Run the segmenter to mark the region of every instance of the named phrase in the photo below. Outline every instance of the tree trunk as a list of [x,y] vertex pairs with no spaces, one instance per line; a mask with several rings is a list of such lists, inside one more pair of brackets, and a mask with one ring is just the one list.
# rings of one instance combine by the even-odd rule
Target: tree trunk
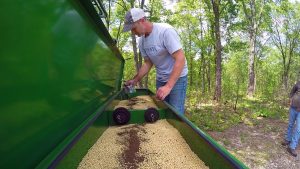
[[215,32],[216,45],[215,43],[216,51],[215,50],[216,59],[216,74],[215,89],[214,100],[218,101],[219,102],[221,98],[221,87],[222,69],[221,65],[222,61],[221,53],[222,51],[221,41],[220,32],[220,18],[219,5],[219,1],[217,0],[211,0],[213,7],[214,16]]
[[[214,45],[211,45],[208,49],[208,55],[210,57],[206,60],[208,61],[207,64],[207,75],[206,73],[208,84],[208,92],[211,93],[212,85],[211,78],[212,80],[211,75],[211,68],[212,70],[211,60],[213,55],[212,54],[214,47]],[[211,27],[210,31],[211,33],[211,37],[214,37],[214,25],[212,24],[209,26]]]
[[[201,54],[200,52],[201,59],[199,71],[199,79],[203,79],[201,81],[201,88],[202,94],[205,94],[206,89],[205,82],[205,71],[206,67],[205,64],[205,60],[204,56],[205,58],[204,51],[205,50],[202,44],[201,47]],[[200,17],[200,38],[203,42],[204,39],[203,34],[203,24],[202,17]]]
[[[210,58],[208,58],[207,69],[207,74],[206,72],[208,87],[208,92],[211,93],[211,65]],[[209,56],[211,56],[211,51],[210,54]]]
[[[140,68],[142,63],[142,59],[140,55],[141,54],[138,54],[137,48],[137,44],[135,35],[132,33],[131,32],[132,43],[134,55],[134,59],[135,63],[136,72],[138,72]],[[139,80],[141,81],[137,83],[139,84],[137,84],[139,88],[142,88],[143,86],[142,80]],[[132,0],[130,1],[131,7],[132,9],[134,6],[134,0]],[[141,5],[141,9],[144,4],[144,1],[142,1]]]
[[283,85],[285,90],[287,90],[288,86],[288,78],[289,80],[288,76],[288,72],[285,70],[284,70],[282,78]]
[[140,6],[141,9],[143,9],[145,0],[142,0]]
[[[141,68],[143,59],[140,52],[139,51],[138,58],[138,69],[140,69]],[[142,80],[140,84],[139,84],[141,88],[143,88],[145,83],[145,79],[143,82]]]
[[288,59],[286,65],[284,66],[283,79],[284,88],[287,92],[288,89],[289,81],[289,75],[291,63],[291,59],[293,58],[294,46],[292,45],[290,45],[289,54],[288,58],[286,59]]
[[[148,78],[149,80],[148,74],[150,73],[147,73],[144,78],[144,83],[141,84],[141,87],[148,88]],[[141,53],[139,53],[139,66],[138,64],[139,68],[141,68],[143,59],[141,55]],[[140,6],[141,9],[145,8],[144,7],[145,0],[142,0]]]
[[244,1],[240,1],[242,2],[243,10],[247,20],[249,23],[248,28],[249,38],[249,53],[248,74],[248,81],[247,96],[252,98],[255,92],[256,85],[255,68],[255,63],[256,51],[255,47],[256,43],[256,37],[258,33],[259,26],[262,22],[262,14],[264,6],[266,2],[267,1],[260,1],[250,0],[248,5],[250,9],[247,9],[247,6]]
[[188,51],[190,58],[190,62],[189,60],[190,65],[190,69],[189,70],[190,74],[189,78],[190,80],[190,84],[188,85],[193,86],[193,58],[191,52],[192,49],[191,48],[192,43],[191,39],[191,35],[189,33],[189,53]]
[[247,96],[252,98],[255,91],[255,41],[256,37],[255,36],[254,31],[251,27],[249,33],[250,37],[250,39],[249,60],[248,70],[249,72],[249,79],[248,83]]
[[[139,58],[137,50],[137,46],[136,39],[135,35],[132,33],[131,35],[132,39],[132,43],[134,55],[135,64],[136,72],[140,71],[139,70]],[[138,81],[138,85],[141,89],[142,85],[142,81],[140,81],[139,83]]]
[[211,63],[211,59],[213,46],[210,46],[208,49],[207,55],[209,56],[207,59],[207,63],[204,64],[206,64],[206,68],[205,71],[206,71],[207,87],[208,93],[211,93],[211,65],[212,67]]
[[204,54],[202,50],[201,51],[201,55],[200,53],[201,58],[200,67],[199,75],[199,79],[201,79],[201,90],[202,94],[205,94],[206,89],[205,82],[205,68],[206,70],[205,61]]

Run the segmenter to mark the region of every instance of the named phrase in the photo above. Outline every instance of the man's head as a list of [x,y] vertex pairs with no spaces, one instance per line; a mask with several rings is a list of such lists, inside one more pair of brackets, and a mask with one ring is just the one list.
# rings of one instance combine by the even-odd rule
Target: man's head
[[143,35],[145,32],[145,28],[143,24],[143,23],[145,20],[145,14],[143,10],[139,8],[132,8],[126,13],[125,18],[123,30],[123,32],[131,31],[135,34],[139,36]]

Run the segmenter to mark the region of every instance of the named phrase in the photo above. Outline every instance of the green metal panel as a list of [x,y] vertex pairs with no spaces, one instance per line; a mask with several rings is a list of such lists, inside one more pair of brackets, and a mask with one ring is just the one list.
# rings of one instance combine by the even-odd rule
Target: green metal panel
[[87,129],[87,130],[76,144],[67,154],[59,163],[57,167],[55,168],[62,169],[68,169],[77,168],[83,157],[85,156],[88,151],[95,143],[107,128],[108,126],[107,115],[108,113],[104,111],[101,114],[97,119],[94,124]]
[[50,154],[59,154],[66,146],[74,133],[79,133],[84,126],[83,123],[88,123],[104,103],[119,91],[124,61],[113,44],[107,32],[101,33],[105,28],[100,29],[101,23],[96,21],[91,15],[96,16],[92,9],[84,10],[82,2],[62,0],[57,1],[43,0],[21,1],[1,0],[0,5],[0,30],[1,34],[0,43],[0,76],[1,80],[0,87],[0,133],[1,137],[0,150],[0,168],[33,168],[43,161]]

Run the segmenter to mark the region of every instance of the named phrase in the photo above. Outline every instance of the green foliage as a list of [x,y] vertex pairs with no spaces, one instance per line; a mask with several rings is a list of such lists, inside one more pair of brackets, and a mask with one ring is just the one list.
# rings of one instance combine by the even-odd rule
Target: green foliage
[[276,91],[280,88],[281,82],[280,78],[281,71],[282,69],[279,61],[277,60],[280,58],[278,52],[273,50],[274,49],[267,49],[265,53],[266,56],[258,59],[257,64],[257,68],[258,66],[256,77],[257,81],[256,90],[257,95],[266,98],[271,98],[275,96]]
[[162,1],[160,0],[151,0],[149,4],[145,6],[145,11],[149,11],[149,17],[148,19],[153,22],[161,22],[163,18],[162,16],[165,16],[166,12],[167,13],[163,6]]
[[242,122],[241,115],[234,112],[230,109],[227,107],[222,107],[222,108],[218,110],[213,104],[212,106],[213,103],[204,104],[200,106],[202,108],[196,108],[191,110],[190,114],[186,116],[194,123],[202,129],[206,131],[214,130],[215,131],[222,131],[240,122]]
[[245,51],[236,51],[234,52],[230,52],[230,57],[226,62],[224,66],[223,73],[223,90],[224,100],[234,100],[241,95],[243,96],[247,87],[247,66],[248,62],[246,57],[247,55]]
[[255,119],[256,119],[259,117],[269,118],[280,119],[287,119],[288,111],[287,106],[283,104],[278,100],[271,101],[269,100],[264,99],[258,100],[253,100],[245,99],[243,103],[239,106],[246,108],[246,109],[244,110],[249,111],[250,118]]
[[[258,118],[269,118],[287,120],[288,116],[288,110],[286,105],[281,103],[278,99],[273,102],[263,99],[250,99],[242,98],[238,107],[236,111],[234,111],[230,102],[225,102],[222,104],[217,104],[213,102],[208,102],[200,104],[195,104],[191,107],[189,107],[189,113],[187,116],[188,118],[202,129],[208,131],[222,131],[235,125],[239,123],[245,123],[249,125],[255,125]],[[187,105],[191,103],[191,99]]]
[[[288,90],[282,88],[283,80],[282,76],[285,69],[283,54],[292,54],[288,76],[289,80],[288,87],[291,88],[295,81],[300,78],[300,39],[299,35],[300,29],[300,7],[299,3],[292,3],[286,0],[282,1],[257,1],[253,15],[257,21],[261,18],[261,22],[256,22],[258,25],[255,47],[256,47],[255,72],[256,77],[255,82],[255,98],[251,99],[245,98],[248,84],[248,74],[249,36],[248,31],[251,26],[249,18],[246,17],[245,12],[249,14],[251,10],[249,0],[245,0],[245,10],[241,0],[235,1],[220,1],[220,19],[222,48],[222,101],[218,104],[213,102],[212,99],[214,94],[215,80],[215,73],[214,18],[211,1],[207,0],[201,1],[187,0],[178,2],[172,10],[166,10],[163,1],[159,0],[155,1],[146,1],[145,8],[148,18],[153,22],[165,22],[175,27],[181,38],[182,45],[188,62],[189,70],[188,76],[189,80],[186,103],[188,117],[199,126],[206,130],[223,130],[238,123],[243,122],[255,125],[256,118],[274,118],[287,119],[287,106],[286,102]],[[118,40],[117,44],[125,60],[124,80],[130,79],[136,72],[131,43],[131,38],[129,33],[121,33],[125,11],[131,7],[129,1],[117,0],[111,2],[112,7],[110,19],[110,32],[112,36]],[[153,69],[149,74],[148,87],[155,92],[155,70]],[[295,39],[295,48],[292,50],[288,50],[289,44],[287,39]],[[284,42],[282,47],[284,52],[273,41],[280,38]],[[134,6],[139,7],[139,1],[130,1],[134,2]],[[276,25],[274,21],[280,21],[281,25]],[[259,11],[263,12],[259,16]]]

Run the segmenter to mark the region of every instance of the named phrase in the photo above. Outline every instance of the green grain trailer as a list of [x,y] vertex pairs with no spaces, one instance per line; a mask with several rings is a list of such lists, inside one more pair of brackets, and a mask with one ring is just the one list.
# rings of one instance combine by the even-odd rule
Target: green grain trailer
[[[0,87],[0,135],[1,139],[0,148],[1,157],[0,164],[0,169],[29,168],[76,168],[81,160],[88,150],[108,127],[113,124],[111,120],[111,112],[108,105],[115,99],[123,99],[128,97],[121,88],[121,83],[123,74],[124,60],[102,21],[106,14],[100,0],[41,0],[21,1],[1,0],[0,5],[0,29],[1,33],[0,40],[0,76],[1,80]],[[165,119],[179,131],[191,148],[205,164],[214,169],[237,168],[247,168],[245,166],[218,144],[209,136],[184,117],[177,114],[173,108],[163,102],[159,107],[160,117]],[[139,123],[144,122],[142,111],[133,114],[130,122]],[[152,96],[152,92],[146,89],[137,90],[136,95],[148,94]]]

